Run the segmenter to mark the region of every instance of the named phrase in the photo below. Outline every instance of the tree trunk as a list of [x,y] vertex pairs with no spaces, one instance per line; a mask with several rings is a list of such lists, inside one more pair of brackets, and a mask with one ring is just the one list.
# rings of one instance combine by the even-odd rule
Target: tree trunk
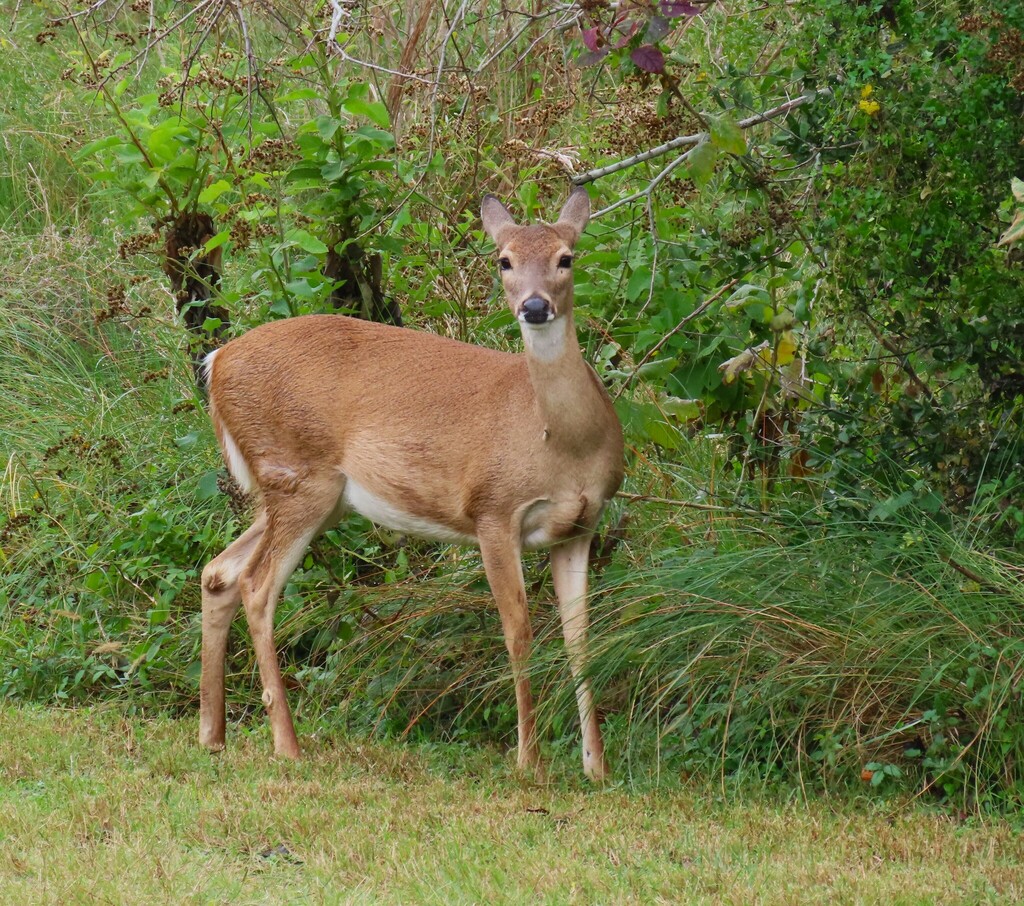
[[[216,232],[213,220],[208,214],[197,212],[184,212],[165,228],[165,254],[163,269],[169,278],[175,294],[176,308],[190,335],[189,343],[191,362],[197,386],[204,387],[201,371],[204,356],[217,346],[230,325],[229,314],[225,308],[212,302],[221,277],[222,253],[219,247],[206,254],[192,257]],[[211,318],[221,322],[210,330],[205,327]]]
[[400,309],[395,301],[387,298],[382,291],[382,260],[379,254],[368,255],[353,241],[347,241],[346,230],[341,229],[342,236],[330,246],[324,268],[324,275],[337,284],[331,295],[331,302],[335,309],[362,319],[401,326],[403,322]]

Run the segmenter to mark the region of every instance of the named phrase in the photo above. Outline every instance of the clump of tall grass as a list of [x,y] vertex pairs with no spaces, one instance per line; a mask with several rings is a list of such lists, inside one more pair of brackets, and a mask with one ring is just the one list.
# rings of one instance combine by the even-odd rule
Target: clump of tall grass
[[[688,543],[674,546],[642,528],[664,523],[655,513],[635,519],[644,548],[630,541],[595,585],[591,666],[620,775],[647,782],[659,776],[736,775],[820,785],[871,783],[990,803],[1017,802],[1024,787],[1018,765],[1024,762],[1024,713],[1019,690],[1024,678],[1023,571],[1007,554],[985,548],[968,523],[952,523],[910,506],[886,521],[819,521],[784,511],[770,520],[744,512],[692,525]],[[427,583],[415,581],[355,591],[346,610],[352,625],[326,646],[317,665],[299,671],[308,715],[389,734],[481,734],[513,744],[515,711],[500,626],[471,553]],[[541,570],[528,573],[536,635],[533,675],[548,738],[575,753],[575,704],[549,583]]]
[[1024,752],[1019,686],[1024,677],[1021,569],[992,553],[976,549],[933,521],[906,515],[898,522],[879,524],[846,523],[799,532],[780,527],[773,540],[720,530],[716,543],[681,551],[677,559],[638,573],[607,591],[598,626],[592,667],[596,680],[622,709],[638,753],[653,739],[664,767],[686,773],[703,770],[817,777],[859,776],[864,764],[894,765],[885,782],[909,772],[917,784],[945,793],[998,791],[1019,797],[1022,779],[1016,766]]
[[[0,653],[6,665],[0,695],[65,700],[138,684],[150,665],[163,666],[158,649],[192,642],[181,607],[188,601],[187,589],[202,551],[225,523],[197,502],[196,478],[215,461],[212,443],[204,446],[196,426],[202,417],[178,349],[178,332],[155,315],[130,324],[93,318],[105,308],[104,262],[88,248],[78,247],[75,233],[22,239],[6,291],[0,303],[0,452],[5,471],[0,493]],[[188,666],[178,657],[176,671]]]

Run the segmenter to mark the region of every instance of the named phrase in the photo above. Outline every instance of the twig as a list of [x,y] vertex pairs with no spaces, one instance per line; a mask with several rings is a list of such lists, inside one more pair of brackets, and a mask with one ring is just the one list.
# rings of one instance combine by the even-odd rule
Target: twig
[[737,277],[721,287],[711,296],[684,318],[658,341],[644,356],[618,390],[612,399],[618,399],[638,375],[640,370],[664,345],[669,339],[675,335],[687,324],[701,315],[723,295],[738,283],[740,278]]
[[106,4],[109,0],[95,0],[97,1],[85,8],[74,13],[59,17],[54,17],[53,22],[60,23],[68,22],[80,17],[87,17]]
[[[102,79],[101,85],[105,85],[113,76],[125,70],[138,60],[144,57],[154,47],[186,21],[213,4],[215,0],[202,0],[198,4],[153,38],[135,55],[109,72]],[[74,20],[80,13],[60,19],[55,21],[70,21],[75,25]],[[98,68],[93,64],[94,70],[98,76]],[[103,4],[96,4],[97,8]]]
[[934,402],[934,393],[921,379],[909,361],[909,356],[900,350],[892,340],[884,336],[869,317],[865,315],[863,319],[869,330],[878,342],[895,357],[899,365],[910,381],[930,402]]
[[358,67],[380,72],[430,85],[435,84],[433,80],[410,73],[392,69],[354,58],[345,51],[338,43],[336,39],[337,32],[345,11],[337,0],[331,0],[332,12],[332,20],[327,39],[327,48],[344,62],[351,63]]
[[[573,4],[568,4],[537,14],[522,13],[526,20],[524,25],[480,63],[473,69],[473,75],[479,75],[510,47],[540,19],[560,14],[573,9]],[[576,10],[570,21],[579,15],[580,11]],[[560,27],[562,23],[557,23],[554,28]]]
[[590,219],[595,219],[611,212],[620,207],[646,197],[650,198],[653,191],[669,174],[684,162],[701,147],[701,143],[678,157],[674,160],[654,177],[646,188],[631,195],[621,199],[594,213]]
[[646,502],[711,512],[717,512],[760,516],[764,515],[759,510],[699,503],[651,495],[637,494],[620,491],[616,493],[616,497],[636,502]]
[[[447,31],[441,43],[438,63],[431,93],[429,105],[431,110],[430,127],[427,148],[426,160],[431,160],[433,156],[433,150],[435,145],[437,124],[437,100],[440,89],[440,85],[444,70],[448,44],[452,39],[458,24],[462,20],[468,5],[468,0],[464,0],[450,23]],[[442,3],[442,13],[447,13]]]
[[[575,185],[582,185],[662,155],[679,148],[702,143],[710,138],[709,132],[703,131],[690,135],[677,137],[665,143],[617,162],[579,174],[571,179]],[[831,95],[831,91],[827,89],[798,97],[765,112],[740,120],[737,124],[739,128],[745,129],[785,114],[824,95]]]

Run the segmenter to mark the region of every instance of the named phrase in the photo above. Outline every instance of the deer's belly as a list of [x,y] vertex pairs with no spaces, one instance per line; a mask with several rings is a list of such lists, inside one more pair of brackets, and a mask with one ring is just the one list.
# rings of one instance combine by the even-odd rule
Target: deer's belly
[[400,506],[373,493],[350,478],[345,483],[342,499],[346,508],[356,512],[383,528],[421,538],[457,543],[475,544],[476,540],[473,536],[462,533],[441,523],[406,512]]

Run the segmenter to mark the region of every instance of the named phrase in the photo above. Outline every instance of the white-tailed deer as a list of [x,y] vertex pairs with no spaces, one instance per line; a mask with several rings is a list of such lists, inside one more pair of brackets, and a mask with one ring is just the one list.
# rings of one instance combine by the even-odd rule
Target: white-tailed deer
[[205,567],[202,577],[202,656],[200,740],[208,749],[221,750],[225,739],[224,667],[229,626],[241,603],[248,619],[277,756],[298,757],[299,751],[274,644],[273,617],[280,592],[313,538],[351,509],[386,528],[421,537],[478,545],[500,616],[510,657],[518,709],[518,763],[521,768],[541,768],[527,664],[532,640],[520,552],[547,546],[582,724],[584,772],[595,780],[608,772],[592,692],[585,677],[588,548],[600,514],[623,480],[623,443],[620,425],[603,385],[581,355],[573,319],[572,250],[588,220],[591,203],[584,188],[574,190],[555,224],[518,225],[495,196],[483,198],[482,223],[498,247],[499,269],[510,308],[521,326],[525,355],[508,354],[420,332],[332,315],[299,317],[265,324],[230,342],[207,358],[211,418],[230,473],[246,491],[259,493],[259,511],[252,526]]

